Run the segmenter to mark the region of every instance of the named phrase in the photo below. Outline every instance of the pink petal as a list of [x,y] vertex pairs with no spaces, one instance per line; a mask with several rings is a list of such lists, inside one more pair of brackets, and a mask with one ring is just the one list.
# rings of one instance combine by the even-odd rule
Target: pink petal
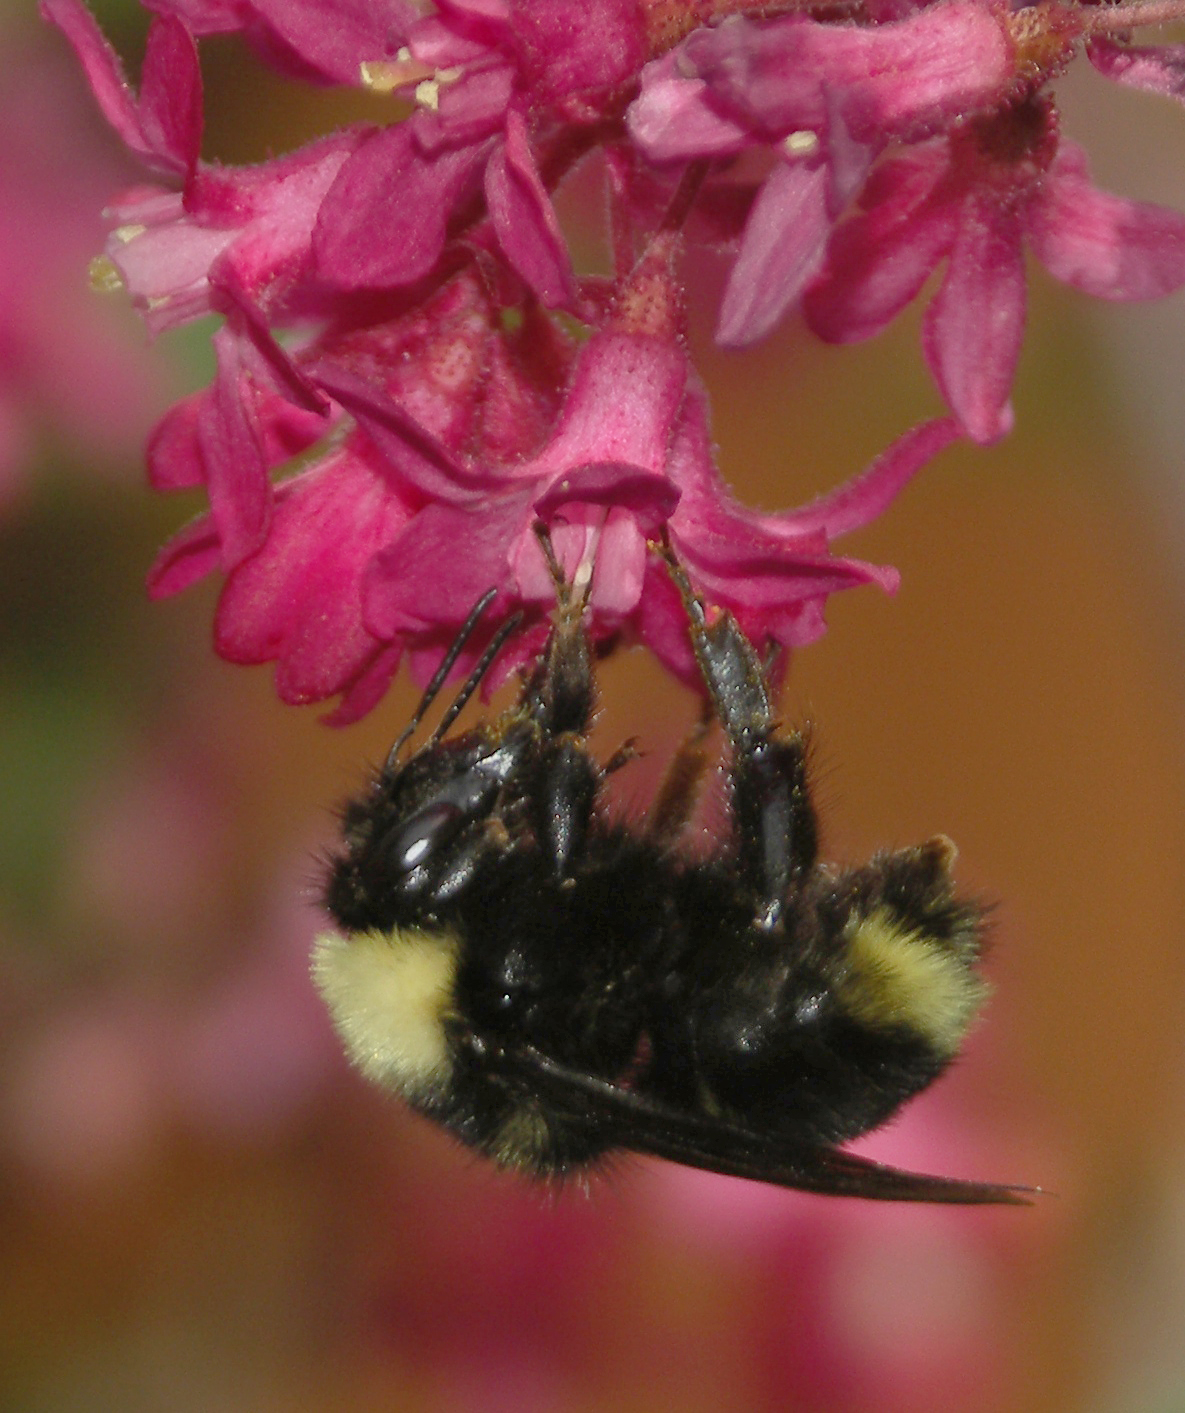
[[332,82],[359,85],[361,62],[394,58],[417,16],[417,9],[405,0],[252,0],[242,8],[254,12],[278,40],[314,73]]
[[741,248],[726,287],[716,335],[718,342],[729,347],[745,347],[767,334],[799,296],[820,265],[831,225],[827,207],[828,178],[825,166],[779,162],[771,172],[757,198],[744,231]]
[[503,485],[508,478],[492,471],[472,470],[417,420],[400,403],[347,369],[327,364],[317,366],[317,383],[356,418],[394,476],[425,496],[445,502],[467,503],[476,494]]
[[421,109],[415,115],[414,134],[417,146],[425,156],[430,156],[443,147],[454,148],[470,145],[501,132],[514,91],[516,74],[512,66],[503,62],[490,63],[485,59],[484,65],[463,71],[456,80],[442,87],[436,111]]
[[[206,470],[198,432],[199,420],[212,393],[206,390],[177,402],[159,421],[149,436],[146,459],[150,482],[155,489],[165,491],[191,488],[205,483]],[[270,468],[281,464],[313,446],[328,430],[327,418],[295,406],[271,390],[257,388],[254,392],[257,420],[261,434],[265,463]]]
[[650,552],[645,525],[633,510],[618,506],[611,509],[607,517],[599,525],[593,576],[590,589],[590,604],[600,623],[617,616],[623,618],[634,611],[640,599]]
[[436,263],[444,243],[447,222],[455,207],[475,189],[488,154],[488,145],[465,147],[426,158],[413,141],[410,121],[383,129],[366,140],[342,167],[320,208],[312,240],[321,276],[341,289],[384,288],[410,284],[427,274]]
[[260,548],[267,533],[272,498],[261,432],[256,414],[246,352],[241,336],[227,324],[214,335],[213,343],[217,361],[217,376],[196,419],[197,441],[204,466],[211,511],[222,548],[224,568],[232,568]]
[[219,602],[215,628],[216,650],[230,661],[247,663],[277,660],[277,692],[283,700],[296,704],[320,700],[347,689],[371,664],[383,647],[362,623],[361,579],[375,553],[391,542],[409,520],[409,508],[348,444],[332,457],[282,486],[266,545],[231,573]]
[[953,418],[946,417],[925,422],[905,433],[881,453],[866,470],[808,505],[786,513],[781,518],[804,532],[821,529],[829,540],[869,524],[883,513],[907,484],[936,456],[960,437],[960,428]]
[[530,488],[467,507],[429,504],[416,515],[405,531],[375,557],[364,582],[365,622],[378,637],[394,639],[460,625],[476,601],[491,587],[505,588],[509,582],[509,551],[524,529],[529,529],[532,519]]
[[203,484],[205,479],[205,464],[200,452],[197,431],[197,421],[208,395],[205,390],[181,400],[172,406],[158,422],[150,434],[146,450],[146,461],[149,480],[154,489],[164,491],[194,488]]
[[1127,200],[1102,191],[1091,184],[1085,155],[1077,145],[1063,141],[1056,161],[1029,210],[1028,235],[1035,254],[1056,278],[1098,298],[1129,301],[1159,298],[1185,285],[1185,216],[1157,205]]
[[337,728],[354,724],[365,716],[381,701],[394,678],[404,654],[403,644],[387,644],[379,648],[369,665],[363,669],[343,691],[338,705],[320,718],[323,724]]
[[1175,44],[1142,47],[1123,44],[1100,35],[1087,41],[1086,50],[1089,60],[1101,74],[1121,84],[1179,99],[1185,99],[1185,44]]
[[953,247],[945,280],[925,316],[924,345],[927,361],[943,395],[971,439],[985,445],[1004,435],[1012,425],[1009,395],[1025,325],[1026,289],[1019,215],[1011,205],[1003,205],[991,194],[969,196],[962,207],[960,228]]
[[617,463],[595,463],[582,466],[556,479],[533,505],[539,518],[548,522],[572,505],[612,507],[623,510],[648,534],[655,534],[671,515],[680,498],[680,491],[664,476],[640,472],[633,465]]
[[746,116],[753,125],[774,136],[802,128],[817,129],[824,123],[823,93],[829,89],[840,93],[843,118],[855,139],[881,145],[892,136],[914,135],[945,125],[1000,96],[1011,77],[1012,48],[990,6],[975,0],[944,0],[899,21],[877,25],[823,23],[792,14],[761,23],[744,21],[696,31],[683,45],[693,69],[718,94],[730,113]]
[[488,208],[502,248],[510,262],[547,308],[570,306],[576,286],[565,240],[549,195],[538,173],[522,116],[513,111],[507,116],[505,140],[494,152],[486,168],[485,186]]
[[103,114],[128,147],[156,172],[184,177],[196,159],[201,130],[201,81],[195,44],[181,22],[172,17],[153,22],[144,66],[143,95],[138,101],[126,81],[119,59],[81,0],[41,0],[42,15],[60,28],[76,52]]
[[171,15],[180,18],[192,33],[199,36],[234,32],[241,29],[245,22],[245,11],[241,0],[145,0],[144,8],[161,15]]
[[616,88],[632,79],[647,57],[642,10],[635,0],[583,0],[579,5],[567,0],[510,0],[509,17],[525,74],[529,74],[533,97],[545,103],[583,92],[597,93]]
[[162,547],[147,576],[147,588],[150,599],[157,600],[182,592],[219,567],[221,554],[217,531],[211,516],[203,515],[183,528]]
[[710,88],[701,78],[685,76],[679,69],[678,50],[646,65],[642,72],[641,93],[627,111],[627,126],[632,140],[651,160],[659,163],[701,157],[730,155],[740,152],[753,141],[750,125],[727,115],[712,101]]
[[659,338],[628,334],[604,333],[592,338],[583,350],[551,440],[537,457],[515,469],[521,478],[549,479],[589,464],[620,463],[660,476],[665,469],[672,424],[683,398],[687,376],[687,358],[677,346]]
[[180,171],[190,174],[198,161],[203,127],[202,84],[197,48],[192,35],[179,20],[167,17],[154,20],[150,28],[142,71],[139,116],[145,140],[151,151],[171,159]]
[[210,312],[209,268],[236,237],[234,230],[209,228],[193,223],[185,213],[181,195],[145,189],[141,202],[125,201],[118,209],[122,222],[110,235],[106,250],[152,334],[158,333]]
[[946,143],[918,149],[878,167],[861,197],[862,210],[840,224],[831,237],[823,270],[802,299],[804,314],[811,329],[824,340],[841,343],[862,340],[879,332],[917,295],[932,269],[953,242],[958,209],[948,200],[940,200],[934,191],[946,172]]

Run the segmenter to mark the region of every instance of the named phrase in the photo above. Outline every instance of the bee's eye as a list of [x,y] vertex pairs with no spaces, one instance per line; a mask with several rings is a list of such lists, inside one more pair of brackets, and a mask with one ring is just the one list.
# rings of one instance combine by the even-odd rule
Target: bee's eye
[[451,801],[439,800],[422,809],[392,834],[386,843],[384,852],[391,867],[399,873],[408,874],[425,862],[440,846],[452,838],[463,824],[466,816],[461,807]]

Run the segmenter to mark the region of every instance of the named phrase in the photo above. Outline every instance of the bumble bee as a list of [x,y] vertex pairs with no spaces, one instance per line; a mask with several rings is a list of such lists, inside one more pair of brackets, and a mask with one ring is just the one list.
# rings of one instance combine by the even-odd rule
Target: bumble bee
[[600,764],[587,747],[596,691],[582,596],[567,582],[541,532],[558,596],[547,644],[510,709],[462,734],[445,735],[516,624],[504,623],[427,743],[405,755],[406,747],[494,594],[479,602],[382,770],[344,812],[344,843],[330,865],[324,901],[339,930],[316,941],[313,974],[351,1058],[365,1074],[499,1164],[536,1177],[570,1177],[623,1149],[795,1189],[868,1198],[966,1203],[1024,1203],[1027,1189],[908,1173],[846,1152],[839,1145],[876,1127],[948,1067],[986,996],[976,969],[982,910],[956,895],[950,874],[955,848],[944,836],[849,869],[819,863],[803,735],[777,727],[757,653],[728,612],[708,612],[668,552],[709,703],[727,738],[729,831],[709,858],[681,849],[707,762],[699,731],[678,751],[646,821],[632,825],[606,817],[601,798],[605,777],[623,758]]

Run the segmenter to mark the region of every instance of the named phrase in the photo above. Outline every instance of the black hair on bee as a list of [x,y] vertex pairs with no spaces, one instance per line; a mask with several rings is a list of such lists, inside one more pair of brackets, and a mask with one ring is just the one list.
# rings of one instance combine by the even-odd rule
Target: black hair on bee
[[479,602],[383,769],[344,812],[344,842],[330,864],[325,903],[340,931],[318,938],[312,970],[350,1057],[365,1074],[501,1165],[538,1177],[570,1177],[623,1149],[795,1189],[866,1198],[964,1203],[1022,1203],[1029,1189],[909,1173],[848,1153],[840,1145],[880,1125],[950,1065],[986,994],[976,971],[982,910],[955,894],[951,876],[955,847],[943,836],[848,869],[819,863],[803,736],[776,726],[758,656],[729,613],[707,611],[672,558],[668,564],[686,607],[696,660],[728,745],[729,828],[710,857],[694,859],[681,847],[707,760],[698,733],[678,752],[646,822],[631,825],[606,816],[601,797],[607,770],[587,748],[596,692],[582,596],[568,585],[541,533],[558,591],[548,642],[511,708],[459,735],[445,734],[516,623],[504,624],[426,744],[402,754],[494,593]]

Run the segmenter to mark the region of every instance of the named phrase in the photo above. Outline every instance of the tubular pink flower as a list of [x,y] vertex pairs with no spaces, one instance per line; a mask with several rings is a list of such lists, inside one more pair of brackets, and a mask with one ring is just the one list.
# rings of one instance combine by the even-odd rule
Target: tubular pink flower
[[716,338],[727,346],[744,346],[768,334],[819,271],[831,229],[867,173],[872,158],[890,139],[913,139],[943,127],[997,97],[1010,77],[1013,47],[993,9],[977,0],[946,0],[901,20],[876,26],[827,25],[795,14],[759,24],[743,19],[693,33],[675,52],[648,66],[642,77],[642,92],[627,114],[631,134],[643,151],[656,161],[728,156],[752,146],[772,146],[776,160],[753,205],[727,285]]
[[1009,396],[1025,322],[1024,241],[1055,277],[1101,299],[1133,300],[1157,297],[1185,285],[1185,216],[1154,205],[1129,201],[1099,191],[1091,184],[1085,155],[1075,144],[1059,140],[1055,111],[1047,100],[1033,99],[971,124],[947,140],[936,140],[884,161],[865,188],[856,213],[832,236],[825,266],[803,300],[811,329],[830,342],[849,342],[879,331],[914,297],[939,260],[949,260],[945,279],[925,318],[924,347],[927,361],[944,396],[972,440],[987,443],[1006,433],[1012,423]]

